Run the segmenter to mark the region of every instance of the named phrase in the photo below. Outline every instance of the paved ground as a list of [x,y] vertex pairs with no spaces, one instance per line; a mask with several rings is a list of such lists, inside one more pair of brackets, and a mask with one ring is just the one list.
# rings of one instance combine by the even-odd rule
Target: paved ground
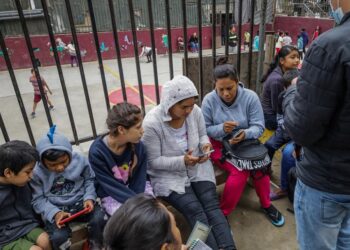
[[[285,199],[273,203],[286,216],[286,225],[281,228],[276,228],[268,221],[260,210],[258,200],[253,188],[247,185],[245,192],[236,210],[229,217],[230,222],[238,248],[243,249],[266,250],[264,249],[279,250],[297,249],[294,216],[285,210],[291,204]],[[29,140],[27,134],[8,72],[3,70],[0,74],[1,89],[0,94],[0,111],[11,139]],[[91,129],[78,67],[72,68],[68,65],[63,65],[63,70],[79,138],[92,135]],[[98,133],[105,132],[106,107],[103,94],[100,73],[96,62],[83,63],[86,76],[96,128]],[[72,139],[73,137],[59,80],[56,67],[42,67],[39,72],[47,81],[54,93],[50,97],[55,106],[55,110],[51,112],[53,120],[60,130]],[[32,86],[28,81],[30,74],[30,69],[14,71],[21,92],[27,114],[31,113],[33,94]],[[104,61],[108,91],[111,92],[121,87],[116,59]],[[37,118],[29,120],[36,140],[48,129],[48,125],[42,104],[38,104]],[[126,83],[130,86],[137,86],[137,77],[134,58],[127,58],[122,60]],[[158,56],[158,77],[161,84],[170,79],[168,56]],[[142,79],[144,84],[153,84],[154,80],[152,64],[148,64],[143,61],[141,65]],[[174,54],[174,74],[182,74],[182,60],[183,54]],[[279,163],[277,160],[274,165],[274,182],[279,183]],[[90,142],[79,145],[79,150],[87,152]],[[186,225],[180,220],[183,230],[186,235]],[[2,135],[0,135],[0,143],[4,142]],[[150,101],[147,110],[153,106]],[[148,93],[150,98],[152,101],[152,94]],[[219,48],[218,53],[224,50]],[[203,53],[209,54],[210,50]]]

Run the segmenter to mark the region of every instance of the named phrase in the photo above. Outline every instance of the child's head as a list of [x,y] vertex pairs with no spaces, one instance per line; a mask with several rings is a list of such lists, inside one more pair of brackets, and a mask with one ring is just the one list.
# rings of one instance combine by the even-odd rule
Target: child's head
[[50,128],[49,132],[40,139],[37,144],[37,150],[40,156],[40,160],[43,166],[47,168],[48,170],[59,173],[64,171],[65,169],[70,163],[72,156],[72,147],[68,139],[64,135],[60,134],[55,131],[56,127],[55,125]]
[[108,114],[106,121],[107,126],[109,130],[109,135],[115,137],[120,135],[125,136],[128,141],[132,143],[137,143],[141,138],[143,134],[143,130],[142,126],[143,116],[141,109],[137,106],[131,103],[123,102],[124,103],[119,103],[112,107]]
[[38,152],[32,146],[27,143],[23,141],[14,140],[6,143],[0,146],[0,179],[6,183],[11,184],[18,186],[24,186],[28,182],[29,182],[32,176],[32,172],[35,165],[39,158]]
[[283,76],[284,82],[284,87],[287,88],[291,85],[293,81],[294,81],[298,78],[299,74],[299,70],[297,69],[292,69],[287,71],[286,71]]

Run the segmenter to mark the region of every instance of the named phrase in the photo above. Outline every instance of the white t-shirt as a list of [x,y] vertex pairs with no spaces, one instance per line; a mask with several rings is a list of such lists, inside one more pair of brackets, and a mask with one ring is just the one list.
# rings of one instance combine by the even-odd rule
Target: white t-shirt
[[182,127],[177,129],[170,127],[174,135],[174,137],[177,143],[181,149],[185,152],[188,150],[188,140],[186,124],[185,122]]
[[283,45],[291,45],[292,44],[292,40],[290,36],[284,36],[283,39]]
[[278,41],[276,43],[276,48],[282,48],[283,44],[283,38],[280,36],[279,35]]

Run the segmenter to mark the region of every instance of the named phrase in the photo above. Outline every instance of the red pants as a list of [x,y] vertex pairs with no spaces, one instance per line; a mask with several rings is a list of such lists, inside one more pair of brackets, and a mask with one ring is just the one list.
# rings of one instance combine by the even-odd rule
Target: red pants
[[[235,208],[240,199],[241,195],[243,191],[247,181],[251,174],[251,171],[247,171],[245,170],[241,171],[226,161],[224,163],[220,163],[222,144],[221,142],[210,139],[212,144],[215,151],[211,154],[211,158],[213,162],[213,164],[228,172],[229,175],[226,181],[223,193],[220,204],[221,209],[225,216],[229,215]],[[269,195],[270,193],[270,179],[269,175],[264,175],[261,171],[257,171],[254,176],[253,181],[254,186],[262,207],[267,209],[271,204]]]

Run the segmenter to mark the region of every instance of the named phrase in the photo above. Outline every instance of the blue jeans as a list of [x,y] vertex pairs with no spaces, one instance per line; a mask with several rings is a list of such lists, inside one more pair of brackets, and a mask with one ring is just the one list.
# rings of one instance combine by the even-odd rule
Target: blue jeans
[[283,150],[282,154],[281,167],[281,177],[280,175],[281,183],[281,189],[286,191],[288,187],[288,173],[290,169],[296,165],[296,161],[294,157],[293,158],[294,146],[294,142],[291,142],[287,144]]
[[231,233],[229,225],[221,210],[220,210],[218,198],[216,192],[216,187],[214,183],[207,181],[202,181],[198,182],[192,182],[190,186],[185,188],[185,194],[180,194],[173,192],[167,197],[161,197],[167,202],[180,212],[186,218],[192,229],[197,221],[199,221],[212,227],[211,231],[206,242],[213,250],[222,249],[236,249]]
[[350,195],[334,194],[317,190],[310,187],[298,180],[295,191],[294,200],[294,206],[297,229],[297,236],[300,250],[346,250],[350,249]]
[[275,152],[277,150],[285,144],[289,142],[291,140],[289,136],[285,130],[280,126],[278,126],[275,132],[268,140],[265,144],[268,150],[268,154],[271,160],[272,160]]
[[192,51],[197,52],[199,51],[199,44],[194,42],[192,42],[191,41],[190,46],[192,50]]

